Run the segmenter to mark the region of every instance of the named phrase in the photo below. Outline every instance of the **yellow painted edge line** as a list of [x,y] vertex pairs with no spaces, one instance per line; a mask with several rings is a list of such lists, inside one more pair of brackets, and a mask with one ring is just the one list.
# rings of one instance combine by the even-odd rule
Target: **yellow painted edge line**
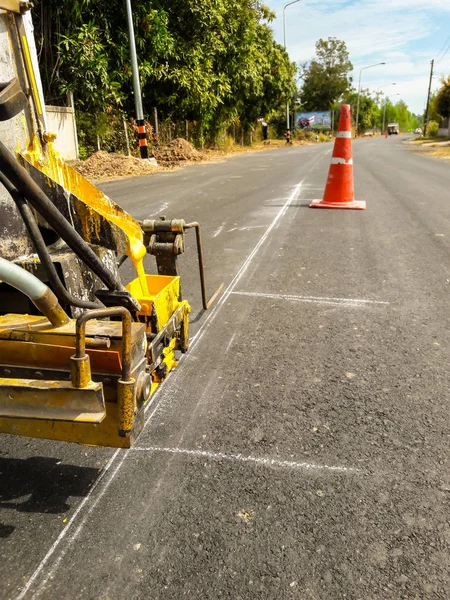
[[35,77],[33,67],[31,60],[29,49],[26,36],[24,34],[22,37],[22,42],[24,50],[28,68],[32,86],[35,98],[35,101],[37,106],[38,114],[42,115],[42,108],[39,95]]

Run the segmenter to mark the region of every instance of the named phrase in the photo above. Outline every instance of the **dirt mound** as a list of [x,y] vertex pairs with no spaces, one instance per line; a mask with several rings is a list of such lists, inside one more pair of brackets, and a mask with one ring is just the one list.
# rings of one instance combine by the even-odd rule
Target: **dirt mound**
[[167,145],[157,148],[153,148],[153,152],[154,156],[160,165],[165,166],[175,166],[181,162],[190,161],[199,161],[204,158],[201,152],[195,149],[189,142],[182,138],[177,138]]
[[153,173],[157,170],[157,166],[146,160],[103,151],[99,151],[91,155],[87,160],[77,162],[73,167],[84,176],[91,179],[98,179],[111,177],[134,176],[149,174]]

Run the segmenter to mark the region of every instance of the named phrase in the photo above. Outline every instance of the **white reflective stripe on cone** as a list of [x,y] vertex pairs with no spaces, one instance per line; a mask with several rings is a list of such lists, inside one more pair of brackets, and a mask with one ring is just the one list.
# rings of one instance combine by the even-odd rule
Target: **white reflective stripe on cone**
[[353,161],[351,157],[347,162],[344,158],[338,157],[332,157],[331,162],[331,164],[338,164],[349,165],[353,165]]
[[342,132],[338,132],[336,135],[337,138],[351,138],[352,136],[352,135],[351,131],[340,131]]

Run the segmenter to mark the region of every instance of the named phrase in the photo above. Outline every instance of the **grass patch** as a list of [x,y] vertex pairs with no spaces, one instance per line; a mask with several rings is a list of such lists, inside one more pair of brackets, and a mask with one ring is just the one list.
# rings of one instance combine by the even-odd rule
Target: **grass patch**
[[431,154],[440,158],[446,159],[450,159],[450,147],[445,147],[437,150],[432,151]]
[[428,137],[421,137],[413,140],[409,140],[409,143],[417,145],[432,143],[437,143],[441,142],[450,141],[450,137],[432,137],[426,136]]

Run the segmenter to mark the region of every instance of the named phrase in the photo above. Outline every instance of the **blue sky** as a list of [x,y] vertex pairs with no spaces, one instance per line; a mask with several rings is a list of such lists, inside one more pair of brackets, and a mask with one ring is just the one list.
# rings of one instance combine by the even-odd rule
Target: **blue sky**
[[[315,54],[315,43],[319,38],[336,37],[346,42],[354,68],[353,77],[356,88],[360,68],[380,62],[386,62],[385,66],[376,67],[362,71],[362,87],[375,90],[379,87],[396,82],[395,86],[383,88],[385,95],[401,94],[390,99],[394,102],[402,98],[413,112],[422,113],[426,104],[431,58],[437,59],[432,89],[438,88],[440,76],[450,74],[450,0],[302,0],[286,9],[286,27],[287,49],[292,60],[298,62],[310,60]],[[277,42],[283,44],[283,7],[288,0],[264,0],[266,4],[276,13],[277,18],[272,24]]]

